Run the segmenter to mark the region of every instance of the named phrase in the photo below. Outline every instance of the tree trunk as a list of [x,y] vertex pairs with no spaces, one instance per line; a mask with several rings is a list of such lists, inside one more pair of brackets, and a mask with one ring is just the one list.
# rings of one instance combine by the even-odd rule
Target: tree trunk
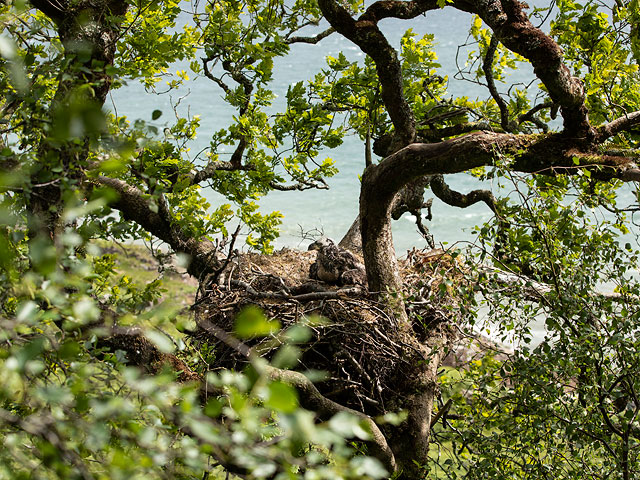
[[[118,19],[126,13],[127,3],[121,0],[83,1],[72,3],[37,0],[33,4],[56,22],[60,39],[64,47],[66,67],[60,72],[56,92],[49,109],[54,123],[63,117],[72,123],[66,116],[74,110],[92,108],[99,115],[111,86],[111,78],[106,72],[106,67],[113,64],[119,33]],[[63,206],[63,182],[52,182],[57,176],[54,170],[62,169],[72,184],[81,182],[82,174],[81,170],[85,165],[89,150],[90,135],[85,134],[92,127],[84,124],[80,138],[59,138],[47,137],[42,140],[38,148],[38,156],[41,160],[36,171],[32,173],[32,190],[28,207],[30,213],[29,226],[31,238],[42,235],[53,239],[63,226],[59,224]]]
[[360,216],[358,215],[347,232],[341,240],[340,239],[339,246],[342,248],[347,249],[353,252],[358,253],[362,253],[362,236],[360,228]]

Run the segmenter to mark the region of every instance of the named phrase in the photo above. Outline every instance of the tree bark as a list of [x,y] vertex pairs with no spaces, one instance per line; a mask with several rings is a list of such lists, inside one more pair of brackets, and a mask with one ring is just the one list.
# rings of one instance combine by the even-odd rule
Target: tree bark
[[[92,106],[99,114],[110,88],[111,80],[105,68],[113,64],[119,33],[119,22],[126,11],[127,3],[122,0],[82,0],[74,3],[34,0],[32,4],[56,22],[59,36],[64,48],[64,68],[59,74],[56,92],[49,108],[50,118],[54,120],[74,105]],[[86,163],[89,150],[89,138],[85,136],[79,139],[44,138],[38,148],[38,155],[41,160],[37,169],[32,175],[32,189],[28,204],[30,237],[44,235],[53,239],[60,228],[59,220],[62,209],[63,182],[50,182],[57,176],[51,169],[62,168],[72,182],[80,182],[82,166]]]

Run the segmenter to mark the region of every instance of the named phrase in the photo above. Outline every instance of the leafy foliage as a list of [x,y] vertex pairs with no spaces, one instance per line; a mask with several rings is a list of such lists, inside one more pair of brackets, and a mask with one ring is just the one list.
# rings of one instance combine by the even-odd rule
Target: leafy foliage
[[[145,283],[117,272],[114,256],[102,253],[95,240],[166,242],[175,250],[195,244],[208,246],[190,265],[230,257],[242,227],[247,246],[269,254],[282,215],[258,210],[259,199],[273,190],[322,188],[338,168],[325,154],[352,133],[365,143],[370,161],[372,140],[391,139],[395,130],[383,99],[379,68],[369,56],[359,63],[339,53],[307,81],[290,85],[280,112],[275,111],[274,68],[295,42],[322,18],[316,1],[215,0],[187,11],[185,2],[144,0],[128,5],[115,1],[70,3],[71,23],[17,1],[0,4],[0,249],[0,425],[0,476],[17,478],[206,478],[231,472],[250,478],[384,478],[390,475],[364,446],[374,435],[362,418],[345,410],[325,420],[300,407],[300,393],[287,382],[271,377],[272,368],[294,368],[300,356],[296,343],[310,340],[306,327],[298,325],[282,332],[280,323],[249,307],[238,314],[234,334],[248,342],[263,335],[285,340],[270,364],[247,353],[244,371],[211,371],[217,351],[186,342],[182,332],[191,326],[189,312],[163,300],[162,276]],[[632,478],[640,469],[638,321],[638,238],[633,221],[637,206],[627,207],[620,198],[639,196],[616,180],[600,182],[606,170],[589,162],[598,154],[638,156],[638,127],[616,133],[591,156],[575,155],[573,164],[520,177],[510,169],[518,156],[495,151],[495,164],[472,172],[506,193],[492,203],[497,216],[479,228],[478,247],[450,254],[458,277],[440,282],[440,294],[458,296],[448,307],[466,321],[457,326],[470,335],[481,329],[514,346],[510,355],[486,355],[459,371],[446,370],[441,377],[442,400],[433,434],[440,455],[415,469],[447,478]],[[432,34],[404,33],[399,54],[403,95],[414,118],[419,142],[430,143],[488,129],[526,134],[553,129],[557,107],[544,86],[509,85],[509,72],[527,61],[498,42],[479,17],[473,17],[469,33],[477,49],[469,54],[466,75],[477,83],[501,85],[488,99],[447,98],[448,76],[441,76]],[[637,0],[614,2],[557,0],[550,28],[572,73],[583,80],[590,120],[598,125],[639,111],[640,11]],[[140,81],[148,93],[163,94],[193,83],[191,77],[217,85],[234,117],[226,128],[210,134],[208,149],[193,156],[189,147],[201,131],[200,118],[156,109],[149,118],[130,119],[102,110],[109,90]],[[381,425],[403,426],[410,414],[401,411],[377,420]],[[350,13],[361,14],[365,4],[355,1],[343,5]],[[543,323],[544,339],[533,340],[534,322]],[[241,354],[246,346],[236,339],[220,336]],[[220,201],[211,206],[202,188],[216,192]],[[204,281],[223,270],[209,269],[197,280]],[[435,328],[420,316],[417,329]],[[405,301],[424,304],[422,296],[410,295]],[[439,8],[458,3],[438,0]]]

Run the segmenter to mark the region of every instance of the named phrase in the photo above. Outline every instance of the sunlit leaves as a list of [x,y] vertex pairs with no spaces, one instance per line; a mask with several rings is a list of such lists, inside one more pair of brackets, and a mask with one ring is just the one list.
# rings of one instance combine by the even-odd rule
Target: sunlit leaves
[[584,5],[562,0],[558,5],[560,12],[558,16],[552,23],[552,33],[560,44],[575,73],[584,79],[590,116],[593,121],[600,122],[611,120],[611,107],[618,109],[614,116],[640,109],[640,97],[633,86],[638,82],[638,60],[633,58],[634,40],[637,30],[633,25],[637,25],[638,5],[634,0],[627,5],[621,2],[612,7],[601,5],[595,2],[588,2]]
[[[479,230],[486,249],[481,251],[481,258],[496,265],[502,273],[469,263],[476,286],[469,294],[470,309],[476,311],[478,302],[486,308],[488,318],[482,323],[474,316],[469,319],[476,329],[482,327],[498,340],[510,342],[515,352],[474,358],[465,372],[445,371],[443,385],[462,420],[451,422],[454,434],[444,429],[447,465],[468,478],[479,478],[491,471],[491,478],[533,478],[552,472],[555,479],[584,478],[585,472],[594,478],[618,478],[624,468],[637,469],[639,457],[623,453],[637,442],[621,433],[637,428],[633,416],[638,407],[629,400],[637,390],[637,302],[631,299],[640,291],[635,276],[638,261],[637,240],[629,237],[626,246],[618,235],[630,233],[623,225],[626,213],[615,209],[620,195],[619,184],[597,182],[579,170],[574,176],[540,176],[530,179],[502,173],[515,193],[499,205],[500,218]],[[513,284],[505,283],[505,274],[513,276]],[[575,160],[576,168],[581,168],[581,160]]]
[[235,333],[241,338],[247,338],[265,336],[277,332],[280,328],[279,322],[274,320],[268,320],[257,307],[249,306],[244,309],[236,318]]
[[161,2],[145,1],[137,4],[128,10],[123,28],[127,33],[118,45],[118,52],[115,65],[116,71],[120,77],[140,79],[146,87],[152,88],[168,70],[170,63],[187,58],[194,54],[197,34],[192,27],[186,26],[180,31],[170,31],[176,28],[176,21],[181,9],[178,1],[165,1]]

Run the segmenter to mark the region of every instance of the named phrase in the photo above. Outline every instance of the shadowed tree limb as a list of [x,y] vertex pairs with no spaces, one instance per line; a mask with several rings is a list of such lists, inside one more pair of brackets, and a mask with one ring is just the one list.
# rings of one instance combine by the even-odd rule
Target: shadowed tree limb
[[640,110],[635,112],[629,113],[598,128],[598,140],[603,141],[619,133],[637,126],[640,125]]
[[532,122],[545,133],[547,133],[549,129],[548,125],[543,122],[535,116],[536,113],[546,108],[553,108],[554,105],[553,102],[548,101],[537,105],[533,107],[527,112],[518,116],[518,125],[527,122]]
[[475,190],[467,194],[463,194],[453,190],[445,182],[443,175],[436,175],[431,178],[430,187],[434,194],[441,200],[449,205],[461,208],[466,208],[481,201],[485,203],[495,214],[496,211],[495,198],[490,190]]
[[301,43],[312,44],[316,44],[325,38],[329,36],[335,32],[335,28],[331,27],[312,37],[292,36],[286,39],[285,42],[287,44]]
[[515,126],[509,120],[509,113],[508,106],[506,102],[499,93],[496,87],[493,74],[493,63],[496,50],[499,44],[497,37],[494,34],[491,38],[490,43],[485,56],[482,67],[484,72],[488,88],[492,97],[500,109],[501,127],[507,132],[513,132]]
[[[255,170],[255,166],[242,164],[237,158],[233,159],[230,161],[218,161],[210,162],[203,168],[197,171],[189,173],[187,176],[191,185],[197,185],[212,178],[218,171],[251,171]],[[239,156],[241,156],[244,149],[244,145],[241,149],[239,145],[234,154],[240,151]],[[245,143],[241,140],[240,144]]]
[[219,262],[216,256],[217,251],[214,243],[205,238],[194,238],[182,232],[179,227],[166,218],[166,211],[164,216],[158,213],[161,208],[152,208],[150,198],[136,187],[132,186],[121,180],[103,176],[100,176],[93,180],[96,184],[108,187],[115,191],[118,195],[118,199],[109,206],[120,211],[125,219],[136,223],[146,230],[171,246],[174,251],[188,254],[190,259],[187,271],[196,278],[202,279],[207,274],[216,271]]

